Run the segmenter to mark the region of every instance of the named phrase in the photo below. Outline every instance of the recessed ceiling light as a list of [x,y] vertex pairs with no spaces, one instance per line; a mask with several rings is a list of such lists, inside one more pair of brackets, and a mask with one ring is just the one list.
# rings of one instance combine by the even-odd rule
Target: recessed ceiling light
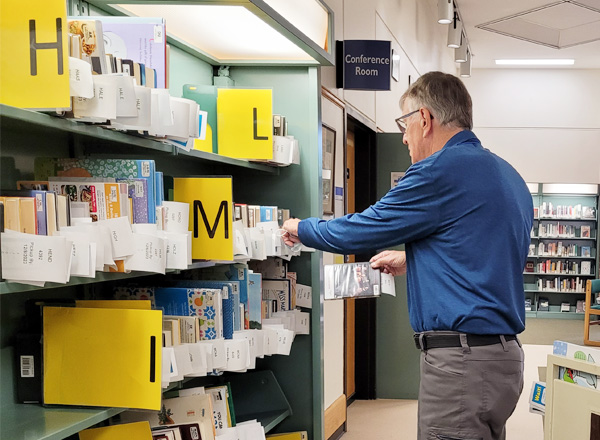
[[498,59],[494,61],[498,65],[574,65],[574,59]]

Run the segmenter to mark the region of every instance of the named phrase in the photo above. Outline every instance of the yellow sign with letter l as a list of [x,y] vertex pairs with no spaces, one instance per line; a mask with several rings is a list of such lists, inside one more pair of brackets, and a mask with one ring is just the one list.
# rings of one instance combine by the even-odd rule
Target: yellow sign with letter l
[[68,32],[65,0],[30,0],[26,2],[19,0],[2,0],[2,12],[0,16],[0,103],[12,106],[34,109],[70,108],[69,66],[68,61]]
[[217,122],[218,130],[217,135],[218,153],[225,156],[244,159],[258,159],[269,160],[273,158],[273,142],[272,135],[273,131],[272,90],[268,89],[218,89],[217,102]]
[[190,204],[189,214],[190,218],[189,224],[192,231],[192,259],[222,260],[233,261],[232,207],[232,178],[228,176],[214,176],[216,177],[174,178],[174,201]]

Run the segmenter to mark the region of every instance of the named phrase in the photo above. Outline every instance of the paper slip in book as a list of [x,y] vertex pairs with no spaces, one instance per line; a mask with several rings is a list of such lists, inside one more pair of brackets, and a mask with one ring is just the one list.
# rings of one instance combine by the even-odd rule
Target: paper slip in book
[[2,277],[9,280],[22,281],[44,281],[62,283],[68,282],[70,272],[72,249],[72,242],[64,237],[56,237],[40,236],[15,232],[3,232],[1,236],[2,270]]

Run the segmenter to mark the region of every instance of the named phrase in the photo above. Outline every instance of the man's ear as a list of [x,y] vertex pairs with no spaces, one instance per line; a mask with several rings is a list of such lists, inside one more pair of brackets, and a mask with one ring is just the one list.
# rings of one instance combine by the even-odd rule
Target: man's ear
[[433,119],[428,109],[424,108],[422,108],[420,112],[420,116],[421,118],[419,122],[420,123],[422,128],[423,138],[424,138],[431,134],[431,133],[433,126]]

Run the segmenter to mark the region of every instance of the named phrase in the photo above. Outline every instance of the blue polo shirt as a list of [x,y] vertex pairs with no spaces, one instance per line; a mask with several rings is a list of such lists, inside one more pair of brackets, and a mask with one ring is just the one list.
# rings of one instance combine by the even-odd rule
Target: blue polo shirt
[[525,182],[511,165],[482,146],[473,132],[465,130],[452,137],[441,150],[411,166],[398,184],[376,203],[362,212],[327,221],[312,217],[299,223],[298,236],[305,245],[329,252],[347,254],[362,253],[404,244],[407,257],[407,298],[411,326],[415,331],[448,330],[479,334],[517,334],[523,331],[525,319],[523,273],[530,241],[530,233],[533,221],[533,202]]

